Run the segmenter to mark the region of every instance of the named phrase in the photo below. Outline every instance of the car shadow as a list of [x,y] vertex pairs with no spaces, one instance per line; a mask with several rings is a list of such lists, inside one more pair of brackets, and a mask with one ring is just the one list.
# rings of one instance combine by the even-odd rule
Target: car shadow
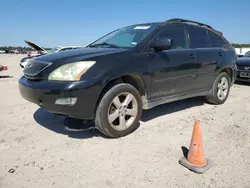
[[195,97],[197,98],[192,98],[178,101],[165,104],[161,105],[151,109],[143,111],[143,113],[141,119],[142,122],[146,122],[151,120],[157,117],[159,117],[163,115],[170,114],[175,112],[180,111],[196,106],[200,106],[204,105],[205,102],[204,97]]
[[[72,138],[81,139],[86,139],[94,137],[98,137],[109,138],[104,135],[100,133],[96,130],[77,131],[77,132],[65,130],[64,123],[65,119],[63,116],[55,115],[49,112],[42,108],[40,108],[36,110],[36,111],[33,115],[34,120],[40,125],[56,133],[66,135]],[[160,116],[173,113],[179,111],[187,109],[195,106],[199,106],[204,105],[204,99],[203,97],[199,97],[197,98],[193,98],[174,102],[165,104],[151,109],[143,112],[141,119],[142,122],[146,122]]]
[[5,76],[0,76],[0,80],[2,78],[13,78],[13,76],[7,76],[3,75]]
[[77,132],[71,131],[67,131],[64,126],[64,122],[65,118],[61,116],[57,115],[54,115],[51,113],[42,108],[40,108],[36,110],[36,111],[33,115],[34,120],[40,125],[56,133],[66,135],[72,138],[81,139],[86,139],[94,137],[99,137],[101,136],[105,138],[105,136],[103,136],[96,130],[78,131]]

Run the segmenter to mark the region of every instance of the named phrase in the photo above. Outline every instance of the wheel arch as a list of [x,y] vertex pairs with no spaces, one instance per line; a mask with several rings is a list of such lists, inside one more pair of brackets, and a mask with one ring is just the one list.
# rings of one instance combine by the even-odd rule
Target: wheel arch
[[138,75],[134,73],[128,73],[130,74],[126,74],[119,76],[113,78],[108,80],[103,84],[104,86],[99,96],[96,104],[95,109],[96,110],[100,102],[100,101],[105,93],[111,88],[115,85],[119,84],[120,83],[126,83],[130,84],[136,88],[139,92],[141,96],[146,96],[147,94],[147,90],[146,85],[144,81],[141,76]]
[[219,71],[218,75],[223,72],[227,73],[229,75],[231,83],[233,79],[233,71],[232,67],[225,67],[223,68]]

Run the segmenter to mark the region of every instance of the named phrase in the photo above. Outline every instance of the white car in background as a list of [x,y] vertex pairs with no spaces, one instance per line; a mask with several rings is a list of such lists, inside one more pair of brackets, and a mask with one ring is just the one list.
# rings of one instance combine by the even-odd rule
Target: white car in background
[[75,49],[84,48],[83,46],[61,46],[55,47],[50,50],[45,50],[45,49],[30,41],[25,40],[26,43],[32,48],[36,50],[37,51],[33,51],[29,53],[28,53],[27,57],[22,58],[20,64],[21,68],[24,68],[30,60],[32,58],[40,56],[46,54],[51,53],[55,53],[63,51]]
[[5,52],[6,51],[0,50],[0,54],[4,54]]
[[52,48],[49,52],[49,53],[53,53],[63,51],[70,50],[74,49],[83,48],[83,46],[57,46],[59,47]]

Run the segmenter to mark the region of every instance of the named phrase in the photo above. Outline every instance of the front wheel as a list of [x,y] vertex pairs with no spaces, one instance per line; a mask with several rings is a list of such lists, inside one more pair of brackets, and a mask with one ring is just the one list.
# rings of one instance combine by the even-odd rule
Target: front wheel
[[229,94],[231,83],[230,79],[228,74],[224,72],[221,72],[217,77],[214,82],[213,87],[209,95],[207,96],[206,97],[208,102],[214,104],[223,104],[227,99]]
[[117,85],[116,85],[110,89],[107,93],[105,93],[100,102],[97,108],[95,121],[96,127],[99,131],[106,135],[110,137],[120,137],[125,136],[131,133],[138,128],[141,115],[142,111],[142,105],[141,98],[140,94],[136,88],[129,84],[122,83]]

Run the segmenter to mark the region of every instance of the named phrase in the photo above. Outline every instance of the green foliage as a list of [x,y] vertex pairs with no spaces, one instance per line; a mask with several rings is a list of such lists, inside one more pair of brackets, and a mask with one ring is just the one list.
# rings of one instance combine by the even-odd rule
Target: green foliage
[[29,51],[33,50],[29,47],[20,47],[6,46],[2,46],[4,47],[0,47],[0,50],[8,51],[12,50],[25,51]]
[[[2,46],[1,48],[0,46],[0,50],[8,51],[12,50],[25,51],[30,51],[35,50],[29,47],[25,47],[17,46],[18,47],[10,46]],[[43,48],[46,50],[50,50],[52,48]]]
[[232,43],[232,46],[235,48],[250,48],[250,44],[242,44]]

